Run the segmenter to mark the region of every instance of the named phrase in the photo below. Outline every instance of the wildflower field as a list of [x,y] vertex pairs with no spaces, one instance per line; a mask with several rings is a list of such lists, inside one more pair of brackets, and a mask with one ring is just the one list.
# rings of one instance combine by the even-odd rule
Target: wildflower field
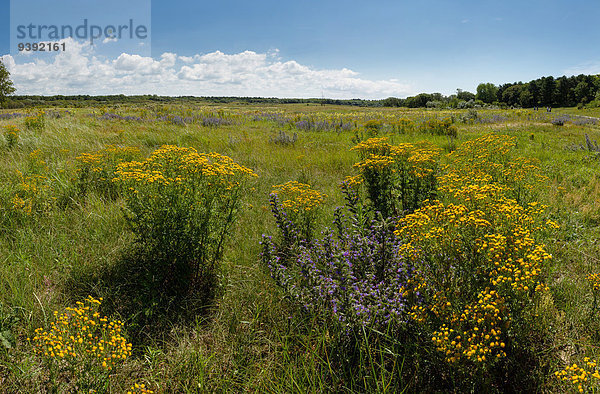
[[600,389],[600,186],[600,114],[581,110],[414,110],[311,105],[170,105],[152,103],[104,107],[0,111],[0,392],[132,392],[370,392],[594,392]]

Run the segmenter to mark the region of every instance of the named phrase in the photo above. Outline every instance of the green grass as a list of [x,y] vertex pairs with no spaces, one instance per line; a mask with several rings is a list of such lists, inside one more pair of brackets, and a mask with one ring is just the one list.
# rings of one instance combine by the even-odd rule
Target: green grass
[[[259,176],[245,197],[244,207],[229,240],[220,277],[218,296],[209,307],[190,319],[170,318],[164,322],[165,329],[134,344],[134,355],[110,381],[110,391],[119,392],[142,380],[157,392],[239,391],[278,392],[336,392],[370,390],[380,392],[418,391],[422,379],[403,368],[404,360],[398,353],[397,362],[386,370],[373,369],[363,381],[348,380],[354,365],[336,371],[331,332],[316,319],[307,318],[294,307],[272,281],[266,268],[258,263],[261,235],[276,232],[267,199],[272,186],[292,180],[304,181],[328,195],[319,225],[321,229],[331,221],[333,208],[344,204],[338,184],[351,173],[358,156],[351,150],[353,133],[298,131],[298,141],[292,146],[281,146],[268,142],[282,127],[270,121],[253,122],[245,115],[238,124],[208,128],[194,123],[184,127],[158,122],[103,121],[86,116],[92,109],[71,110],[75,115],[47,120],[44,132],[26,131],[22,119],[0,121],[0,125],[16,124],[22,131],[18,145],[9,150],[4,140],[0,141],[0,195],[3,201],[0,241],[0,332],[11,332],[10,349],[0,345],[0,392],[45,391],[43,370],[33,358],[26,338],[52,319],[52,313],[92,293],[106,298],[118,313],[120,300],[115,298],[117,283],[106,283],[106,274],[122,263],[133,241],[121,212],[121,200],[112,201],[94,193],[81,198],[74,190],[76,156],[113,144],[139,146],[145,155],[164,144],[191,146],[202,152],[217,151],[254,170]],[[548,373],[585,356],[600,356],[599,313],[591,311],[592,297],[585,275],[599,271],[600,245],[596,242],[600,231],[600,158],[593,152],[572,147],[585,143],[585,133],[593,140],[600,140],[600,126],[555,126],[544,120],[510,111],[480,111],[480,115],[497,113],[507,115],[508,121],[491,124],[459,124],[457,144],[493,131],[518,137],[518,154],[539,159],[544,173],[550,179],[539,192],[538,199],[549,206],[548,211],[561,225],[559,234],[544,241],[554,256],[547,280],[552,292],[544,311],[552,335],[544,343],[543,365],[535,371],[539,390],[562,391],[560,384]],[[53,196],[63,203],[19,223],[7,220],[17,181],[16,170],[27,171],[30,152],[40,149],[47,165]],[[417,120],[433,116],[458,116],[465,112],[394,109],[363,109],[329,106],[284,105],[263,107],[247,106],[218,107],[226,112],[341,113],[355,113],[406,117]],[[389,136],[394,143],[428,140],[441,147],[448,147],[447,137],[419,134]],[[553,113],[582,113],[593,117],[598,111],[553,110]],[[136,113],[137,108],[119,108],[122,114]],[[373,360],[361,359],[357,362],[375,367]],[[360,355],[378,357],[369,348]],[[167,108],[194,112],[196,108]],[[130,316],[120,316],[127,325]]]

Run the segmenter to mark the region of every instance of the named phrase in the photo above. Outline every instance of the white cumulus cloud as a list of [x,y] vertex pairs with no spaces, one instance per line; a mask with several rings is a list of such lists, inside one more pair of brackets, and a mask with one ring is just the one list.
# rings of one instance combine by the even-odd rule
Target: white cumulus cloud
[[219,51],[191,56],[180,56],[175,53],[164,53],[157,59],[134,54],[122,53],[115,58],[107,58],[97,55],[92,46],[66,39],[67,51],[43,58],[5,55],[0,57],[11,73],[18,94],[53,95],[88,94],[93,95],[116,94],[154,94],[161,95],[297,97],[302,98],[324,96],[334,98],[359,98],[376,99],[391,96],[402,97],[414,93],[409,85],[396,80],[374,80],[362,78],[359,73],[347,68],[337,69],[317,69],[292,60],[281,59],[277,49],[264,53],[245,51],[240,53],[228,54]]

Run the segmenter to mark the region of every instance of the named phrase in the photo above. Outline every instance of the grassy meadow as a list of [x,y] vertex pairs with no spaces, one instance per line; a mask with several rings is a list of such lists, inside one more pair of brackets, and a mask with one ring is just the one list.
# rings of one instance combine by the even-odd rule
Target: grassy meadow
[[[594,361],[600,358],[600,319],[597,301],[600,283],[587,277],[600,272],[600,147],[600,112],[591,110],[555,109],[551,112],[527,110],[413,110],[311,105],[224,105],[205,106],[149,104],[122,106],[0,112],[0,342],[0,392],[190,392],[411,392],[520,391],[561,392],[597,390],[600,386]],[[489,354],[501,360],[491,365],[479,358],[453,359],[432,343],[431,336],[441,336],[434,323],[422,323],[410,307],[383,332],[366,324],[347,326],[336,321],[327,306],[306,308],[285,286],[279,286],[261,257],[263,234],[279,236],[269,197],[274,187],[295,180],[325,195],[303,219],[309,221],[314,239],[335,222],[335,209],[347,203],[339,183],[360,172],[361,151],[352,148],[374,136],[393,146],[419,147],[423,140],[436,156],[433,176],[441,176],[456,163],[450,155],[465,143],[491,135],[509,138],[512,155],[533,160],[541,178],[513,208],[537,202],[547,207],[535,217],[558,224],[557,229],[536,232],[533,238],[552,257],[544,260],[534,275],[541,294],[521,292],[509,308],[512,324],[503,326],[502,349],[497,339]],[[131,157],[140,163],[166,144],[226,156],[255,174],[218,192],[226,194],[236,189],[235,218],[225,230],[222,250],[215,251],[213,279],[179,292],[174,288],[184,282],[173,267],[159,287],[154,286],[164,257],[156,245],[144,250],[136,241],[153,229],[137,222],[137,232],[130,227],[136,196],[104,175],[94,178],[94,167],[110,154],[98,157],[98,152],[131,146]],[[105,343],[76,354],[77,334],[70,351],[54,350],[35,337],[51,336],[52,324],[65,313],[66,326],[87,313],[99,322],[81,319],[92,341],[100,325],[114,321]],[[94,358],[98,347],[117,346],[123,336],[122,353]],[[459,202],[441,189],[427,202],[418,201],[417,211],[439,197],[448,204]],[[411,302],[417,305],[431,305],[416,292]],[[428,243],[419,250],[443,250],[442,244]],[[393,211],[398,233],[402,216],[409,214]],[[67,347],[68,339],[55,337],[52,343]],[[432,308],[428,311],[443,321],[444,317]],[[172,248],[186,249],[185,239]],[[456,301],[467,296],[455,289]],[[415,232],[412,243],[423,242]],[[169,243],[169,230],[160,234]],[[115,176],[116,161],[108,174]],[[151,200],[160,209],[162,200]],[[213,183],[198,186],[211,189]]]

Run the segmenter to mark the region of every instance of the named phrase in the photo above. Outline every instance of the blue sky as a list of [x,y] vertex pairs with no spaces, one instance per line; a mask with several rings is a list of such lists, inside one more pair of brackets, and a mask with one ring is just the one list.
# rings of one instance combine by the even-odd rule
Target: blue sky
[[[145,88],[170,93],[162,84],[177,79],[197,82],[197,92],[190,87],[192,93],[215,92],[252,95],[253,89],[260,95],[287,95],[296,92],[278,89],[278,84],[290,80],[277,64],[292,65],[294,75],[301,73],[315,77],[311,86],[296,84],[298,97],[327,95],[336,97],[360,95],[371,98],[392,93],[399,95],[438,91],[449,95],[457,88],[473,91],[479,82],[499,83],[530,80],[541,76],[600,72],[600,1],[536,1],[446,1],[440,0],[406,1],[253,1],[221,0],[217,1],[153,0],[152,5],[152,56],[158,65],[163,53],[177,54],[176,62],[164,62],[152,69],[171,67],[170,74],[155,79]],[[219,62],[234,74],[240,65],[231,66],[231,62],[253,62],[261,69],[259,78],[245,67],[245,77],[226,76],[219,70],[206,71],[206,64],[213,61],[202,58],[182,63],[179,57],[213,54],[220,54]],[[10,53],[8,0],[0,0],[0,55]],[[139,71],[140,59],[127,58],[118,63]],[[48,1],[42,12],[50,18],[54,4],[67,1]],[[106,18],[126,14],[132,10],[107,11],[103,12]],[[132,92],[131,88],[115,82],[115,93]],[[226,58],[247,51],[260,57]],[[28,60],[14,57],[17,73],[21,63],[33,61],[31,55]],[[273,71],[264,72],[265,67],[277,68],[278,79],[270,80]],[[16,80],[23,85],[20,91],[29,92],[39,89]],[[217,75],[219,85],[207,85],[211,76]],[[79,0],[84,3],[107,4],[99,1]],[[32,0],[13,0],[27,3]],[[352,75],[343,72],[352,69]]]

